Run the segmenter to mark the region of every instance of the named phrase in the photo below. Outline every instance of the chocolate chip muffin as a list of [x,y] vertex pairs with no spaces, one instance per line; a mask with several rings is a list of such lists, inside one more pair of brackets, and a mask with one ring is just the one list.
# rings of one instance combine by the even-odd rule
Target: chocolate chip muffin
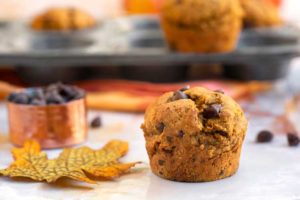
[[279,13],[278,9],[274,4],[269,1],[265,0],[240,0],[243,9],[245,14],[244,21],[244,27],[248,28],[257,27],[267,27],[278,26],[282,24],[282,20]]
[[232,98],[219,91],[212,91],[198,87],[190,89],[184,88],[175,92],[170,92],[163,95],[154,103],[147,108],[144,121],[142,125],[146,142],[146,147],[150,161],[152,172],[163,178],[176,181],[191,182],[199,182],[212,181],[225,178],[234,174],[238,170],[241,149],[247,127],[247,121],[241,108]]
[[161,24],[165,33],[165,36],[171,50],[183,52],[201,52],[205,53],[218,52],[227,52],[232,50],[235,48],[241,28],[243,14],[239,0],[165,0],[161,9],[162,20]]
[[79,30],[93,27],[96,23],[94,18],[86,12],[75,8],[70,7],[68,8],[62,8],[57,7],[53,8],[50,8],[50,9],[34,18],[31,24],[32,29],[37,30],[48,30],[62,31]]

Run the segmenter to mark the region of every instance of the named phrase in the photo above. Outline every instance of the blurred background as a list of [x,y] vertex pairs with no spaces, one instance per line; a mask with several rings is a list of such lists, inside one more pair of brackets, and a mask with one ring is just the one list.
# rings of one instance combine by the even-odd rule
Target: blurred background
[[[14,0],[8,1],[0,0],[0,19],[2,26],[0,33],[1,37],[0,42],[0,64],[2,71],[1,79],[7,80],[7,76],[15,76],[16,83],[35,85],[45,84],[57,81],[70,82],[94,79],[118,79],[142,80],[156,82],[175,82],[187,80],[230,78],[242,80],[273,80],[284,77],[288,72],[291,59],[297,57],[299,52],[298,46],[289,47],[300,37],[294,27],[300,26],[300,15],[299,11],[300,5],[298,0],[271,0],[278,8],[280,15],[284,21],[284,28],[276,30],[269,27],[248,32],[242,35],[237,48],[237,54],[229,54],[220,58],[220,56],[201,56],[190,58],[184,57],[175,62],[173,58],[174,54],[167,51],[162,32],[159,27],[160,7],[164,0],[87,0],[83,1],[77,0]],[[30,28],[30,23],[42,13],[53,7],[72,7],[88,13],[97,21],[97,29],[83,34],[72,33],[59,35],[44,33],[39,35]],[[259,60],[252,52],[272,52],[272,57],[264,58]],[[79,63],[75,57],[70,56],[69,52],[78,54],[82,58]],[[100,57],[108,52],[112,56],[104,60]],[[128,56],[120,59],[113,57],[120,54]],[[138,60],[132,54],[138,53],[142,58]],[[94,59],[87,59],[91,55],[100,55]],[[149,54],[155,54],[157,59],[151,59]],[[243,56],[244,60],[236,59]],[[289,30],[292,25],[293,33]],[[20,53],[27,58],[20,57]],[[256,34],[253,39],[253,31]],[[33,57],[36,53],[40,55]]]

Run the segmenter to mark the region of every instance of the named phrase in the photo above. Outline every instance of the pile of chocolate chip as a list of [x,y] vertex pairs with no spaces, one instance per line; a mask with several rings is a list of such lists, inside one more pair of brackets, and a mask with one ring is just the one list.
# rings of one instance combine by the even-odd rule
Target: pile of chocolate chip
[[81,89],[78,88],[74,86],[67,85],[60,83],[55,83],[43,88],[30,88],[20,92],[12,93],[8,96],[8,101],[13,102],[19,104],[24,104],[41,106],[46,105],[61,104],[69,102],[78,99],[84,98],[85,96],[85,92]]

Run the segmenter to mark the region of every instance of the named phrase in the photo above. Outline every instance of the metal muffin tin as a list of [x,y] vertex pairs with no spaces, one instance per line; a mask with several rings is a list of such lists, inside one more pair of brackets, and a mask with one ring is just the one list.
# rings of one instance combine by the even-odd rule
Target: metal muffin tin
[[[67,34],[51,33],[42,32],[36,33],[28,28],[26,23],[10,23],[0,26],[0,66],[5,65],[22,66],[21,74],[30,79],[30,75],[37,77],[44,80],[49,79],[54,69],[57,75],[62,68],[89,66],[129,67],[126,73],[133,72],[130,76],[134,76],[135,71],[141,71],[143,69],[157,67],[163,68],[168,67],[172,67],[172,71],[176,74],[176,68],[193,64],[222,64],[224,67],[224,75],[231,78],[247,80],[257,79],[258,80],[275,80],[283,77],[287,74],[290,62],[292,58],[300,55],[300,46],[299,42],[300,32],[298,29],[291,26],[263,29],[250,29],[242,31],[236,50],[230,53],[205,54],[193,53],[187,54],[172,52],[168,49],[164,39],[163,33],[160,28],[158,17],[152,16],[133,16],[104,21],[105,22],[91,30],[76,32],[71,32]],[[138,72],[137,76],[141,76],[142,72]]]

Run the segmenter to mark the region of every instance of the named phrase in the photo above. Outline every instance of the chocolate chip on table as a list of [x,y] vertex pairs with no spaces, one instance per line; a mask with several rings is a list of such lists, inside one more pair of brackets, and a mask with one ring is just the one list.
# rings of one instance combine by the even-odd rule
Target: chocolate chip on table
[[156,129],[160,132],[158,133],[162,133],[163,132],[165,127],[164,123],[161,122],[157,124]]
[[190,86],[188,85],[178,90],[183,92],[190,89]]
[[184,99],[188,99],[188,97],[184,92],[180,91],[176,91],[176,93],[175,91],[171,99],[173,101]]
[[271,142],[273,138],[273,135],[270,131],[266,130],[262,130],[264,131],[260,131],[257,136],[256,139],[257,142],[260,143],[266,143]]
[[288,133],[287,138],[289,146],[294,147],[299,145],[300,141],[299,137],[295,134],[293,133]]
[[165,161],[163,160],[158,160],[158,164],[162,166],[163,164],[164,166]]
[[90,126],[93,128],[98,128],[102,126],[102,122],[100,117],[98,116],[94,118],[91,122]]
[[207,108],[206,107],[202,113],[203,117],[207,119],[215,118],[219,117],[219,114],[221,109],[221,105],[219,104],[211,104],[213,105],[209,105]]
[[184,134],[185,133],[181,130],[182,131],[179,131],[177,135],[179,138],[183,138]]

